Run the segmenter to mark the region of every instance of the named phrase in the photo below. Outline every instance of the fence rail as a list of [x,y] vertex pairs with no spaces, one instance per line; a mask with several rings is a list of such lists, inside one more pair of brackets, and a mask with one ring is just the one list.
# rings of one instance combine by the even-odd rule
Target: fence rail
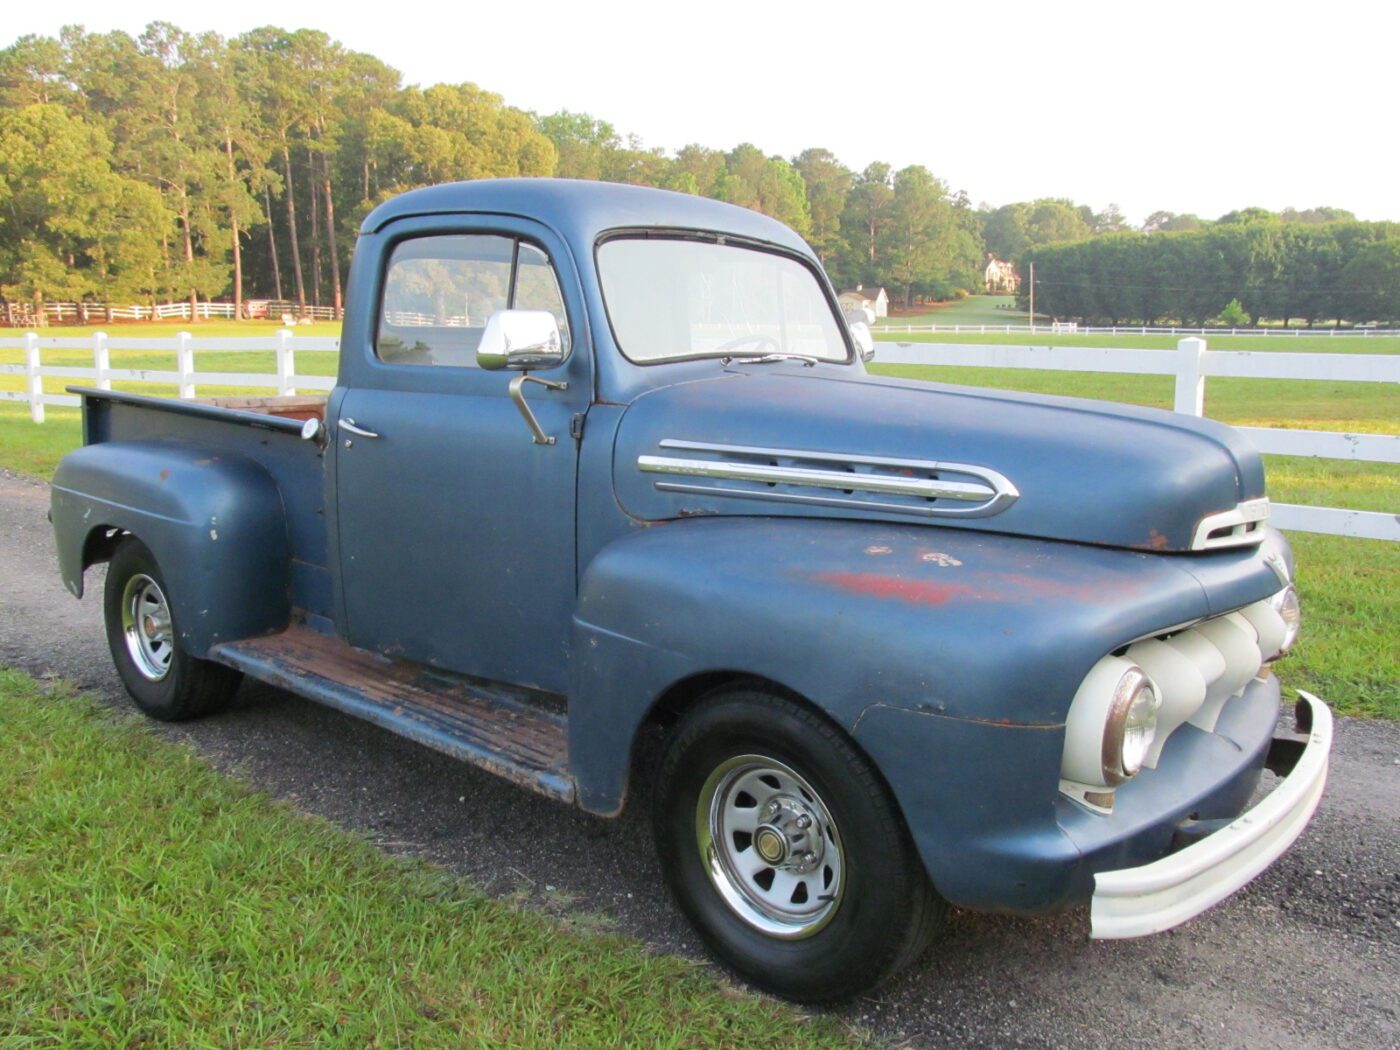
[[[220,301],[200,301],[193,306],[186,300],[152,305],[87,302],[47,302],[37,309],[27,303],[6,302],[0,314],[0,322],[10,327],[21,327],[37,324],[96,324],[122,320],[147,320],[237,318],[235,303]],[[251,299],[243,302],[243,317],[249,319],[280,319],[286,316],[319,320],[336,320],[336,309],[330,306],[308,305],[304,309],[297,303],[285,300],[269,300]]]
[[[335,353],[339,351],[339,338],[299,336],[284,328],[269,336],[242,338],[197,338],[184,331],[171,338],[122,338],[99,331],[88,337],[45,337],[30,331],[21,338],[0,338],[0,349],[24,349],[24,364],[0,364],[0,375],[23,376],[24,390],[0,392],[0,400],[29,403],[32,420],[43,423],[46,405],[76,407],[80,400],[73,395],[44,393],[45,378],[83,379],[104,390],[115,382],[161,383],[176,386],[180,398],[194,398],[200,387],[263,387],[284,395],[333,389],[334,377],[296,373],[297,352]],[[1081,347],[877,342],[876,362],[891,364],[942,365],[1158,375],[1175,378],[1174,409],[1198,417],[1204,414],[1205,383],[1213,376],[1400,384],[1400,355],[1368,355],[1211,351],[1203,338],[1182,338],[1176,351]],[[1262,453],[1382,463],[1400,463],[1400,436],[1275,428],[1240,427]],[[1396,514],[1274,503],[1272,519],[1280,528],[1400,542],[1400,517]],[[196,369],[196,352],[274,352],[275,372],[201,372]],[[115,350],[173,351],[174,370],[112,368],[111,352]],[[92,354],[93,366],[43,365],[42,356],[45,350],[85,350]]]
[[[876,361],[882,363],[1161,375],[1175,377],[1174,410],[1199,417],[1204,415],[1205,384],[1209,376],[1400,384],[1400,355],[1281,353],[1209,350],[1205,338],[1191,337],[1180,340],[1176,351],[1084,347],[876,342]],[[1262,453],[1383,463],[1400,463],[1400,436],[1277,428],[1239,427]],[[1271,521],[1280,528],[1400,542],[1400,517],[1396,514],[1288,504],[1273,504]]]
[[[299,336],[283,328],[270,336],[197,338],[185,331],[168,338],[116,337],[100,331],[89,337],[45,337],[30,331],[21,338],[0,337],[0,349],[24,349],[24,364],[0,364],[0,375],[22,375],[25,379],[25,390],[0,392],[0,401],[28,402],[32,420],[43,423],[45,406],[77,407],[81,400],[74,395],[44,393],[44,378],[83,379],[102,389],[111,390],[113,381],[168,384],[177,386],[179,398],[196,398],[198,387],[267,387],[283,395],[294,395],[303,390],[329,391],[335,386],[335,377],[296,373],[296,352],[339,352],[338,337]],[[275,353],[275,372],[199,372],[195,366],[196,351]],[[134,350],[174,353],[175,370],[112,368],[110,355],[112,351]],[[44,350],[87,350],[93,355],[92,367],[42,364]]]
[[1085,326],[1070,322],[1051,322],[1035,324],[907,324],[879,323],[873,329],[876,334],[928,333],[971,334],[1036,334],[1115,335],[1226,336],[1320,337],[1362,338],[1373,337],[1391,337],[1400,335],[1400,329],[1359,327],[1343,328],[1246,328],[1159,326]]

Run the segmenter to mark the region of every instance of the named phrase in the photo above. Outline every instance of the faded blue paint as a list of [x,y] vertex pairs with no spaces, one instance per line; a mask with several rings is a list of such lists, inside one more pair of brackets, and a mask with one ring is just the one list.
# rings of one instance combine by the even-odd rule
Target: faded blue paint
[[[991,467],[1007,476],[1021,493],[1016,502],[998,515],[963,520],[959,527],[1149,550],[1189,551],[1200,519],[1264,494],[1260,457],[1236,431],[1221,424],[1145,408],[856,375],[834,376],[795,364],[744,367],[736,362],[729,375],[654,390],[636,399],[626,415],[616,446],[615,471],[620,502],[639,519],[661,520],[689,513],[811,516],[811,507],[754,499],[656,490],[657,474],[643,474],[636,466],[639,455],[664,453],[662,439],[944,461]],[[873,515],[866,509],[820,511],[826,516],[909,520],[910,514]],[[763,483],[708,482],[763,495]]]
[[[551,180],[507,180],[433,187],[387,201],[366,218],[352,265],[338,385],[326,408],[334,437],[324,454],[267,417],[86,392],[87,448],[66,457],[55,480],[54,516],[64,580],[78,592],[89,538],[111,528],[137,533],[166,568],[186,643],[200,654],[213,642],[276,630],[297,614],[360,645],[472,675],[567,695],[570,772],[582,807],[613,814],[624,804],[634,739],[660,695],[697,674],[761,676],[802,696],[853,736],[891,785],[935,884],[959,904],[1033,911],[1084,897],[1091,871],[1157,855],[1182,815],[1236,812],[1257,775],[1278,699],[1272,678],[1227,707],[1220,735],[1179,729],[1161,763],[1122,789],[1112,818],[1089,816],[1056,793],[1065,715],[1079,680],[1098,658],[1133,639],[1266,597],[1280,586],[1265,558],[1291,555],[1275,531],[1257,548],[1185,554],[1198,519],[1264,493],[1262,463],[1249,444],[1227,427],[1154,410],[871,377],[854,357],[848,364],[726,366],[715,359],[637,366],[616,352],[594,265],[596,242],[614,230],[702,230],[791,254],[813,268],[834,308],[835,295],[805,243],[780,223],[716,201],[646,189]],[[384,268],[394,243],[406,237],[470,231],[518,235],[543,247],[556,266],[574,343],[568,360],[541,376],[569,383],[568,391],[528,390],[531,403],[556,445],[534,446],[506,393],[508,374],[381,363],[371,351]],[[999,516],[960,522],[657,491],[635,462],[666,438],[962,462],[1002,471],[1020,489],[1020,500]],[[334,432],[342,415],[383,434],[377,441]]]
[[113,529],[137,535],[154,554],[164,576],[181,642],[192,654],[202,657],[218,642],[270,632],[287,624],[290,608],[291,561],[281,495],[270,474],[258,463],[225,447],[134,440],[85,446],[64,457],[55,473],[51,496],[61,575],[70,590],[81,596],[84,551],[90,534]]

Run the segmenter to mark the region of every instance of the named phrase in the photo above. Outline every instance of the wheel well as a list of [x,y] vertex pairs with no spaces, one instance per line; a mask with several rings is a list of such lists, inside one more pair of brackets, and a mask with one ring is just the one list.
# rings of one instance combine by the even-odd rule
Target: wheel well
[[81,567],[83,571],[100,562],[109,561],[121,541],[128,533],[118,528],[104,525],[90,530],[84,542],[81,559]]
[[675,682],[659,695],[638,727],[633,740],[623,807],[645,770],[654,768],[667,732],[689,709],[720,688],[742,686],[775,693],[799,704],[830,720],[827,714],[805,697],[777,681],[755,674],[736,671],[711,671],[693,675]]

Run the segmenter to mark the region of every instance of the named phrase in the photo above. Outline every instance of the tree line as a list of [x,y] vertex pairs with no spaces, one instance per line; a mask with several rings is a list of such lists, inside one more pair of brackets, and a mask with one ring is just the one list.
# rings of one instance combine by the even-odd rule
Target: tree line
[[[1333,208],[1271,216],[1251,208],[1208,224],[1194,216],[1156,212],[1135,236],[1115,205],[1098,212],[1068,200],[1044,199],[979,209],[924,167],[874,163],[854,172],[827,149],[809,148],[792,157],[774,156],[747,142],[724,151],[693,143],[673,152],[648,147],[588,113],[526,113],[474,84],[405,85],[399,72],[369,54],[347,50],[324,32],[263,27],[229,39],[156,21],[137,36],[66,28],[56,37],[26,36],[0,51],[0,299],[31,304],[89,299],[125,303],[222,298],[266,298],[339,307],[358,223],[375,204],[412,187],[460,179],[549,175],[650,185],[726,200],[776,217],[807,237],[838,286],[886,286],[907,304],[980,290],[985,255],[1037,264],[1037,307],[1072,317],[1214,316],[1233,297],[1259,317],[1389,317],[1398,296],[1379,286],[1363,294],[1346,281],[1395,269],[1389,237]],[[1297,296],[1347,286],[1346,313]],[[1281,229],[1238,250],[1234,227]],[[1331,231],[1305,253],[1296,225]],[[1267,288],[1278,279],[1298,294]]]
[[724,152],[693,144],[671,154],[622,137],[605,121],[566,111],[544,116],[527,113],[473,84],[404,85],[398,72],[370,55],[347,50],[323,32],[263,27],[230,39],[156,22],[138,36],[66,28],[57,38],[27,36],[0,52],[0,297],[28,303],[95,298],[124,302],[189,299],[262,297],[339,306],[356,225],[377,202],[416,186],[462,179],[552,175],[645,184],[715,197],[774,215],[808,237],[838,282],[893,285],[910,301],[978,287],[982,247],[980,220],[970,203],[923,167],[847,169],[827,150],[810,149],[791,159],[766,154],[751,143]]
[[[1301,221],[1256,209],[1226,215],[1216,222],[1174,232],[1115,232],[1103,236],[1031,247],[1022,252],[1023,273],[1034,264],[1036,312],[1064,319],[1115,324],[1153,324],[1158,323],[1256,325],[1263,321],[1289,323],[1400,322],[1400,224],[1330,218],[1319,221]],[[1020,305],[1029,306],[1029,284],[1022,284]]]

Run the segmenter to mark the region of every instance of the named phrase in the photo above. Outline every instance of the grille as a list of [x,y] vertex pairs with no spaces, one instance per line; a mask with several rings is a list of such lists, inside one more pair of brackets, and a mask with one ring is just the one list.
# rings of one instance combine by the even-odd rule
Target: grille
[[1156,738],[1145,764],[1154,767],[1168,738],[1181,724],[1189,723],[1207,732],[1213,731],[1226,702],[1242,693],[1251,680],[1260,674],[1265,662],[1279,651],[1285,632],[1285,623],[1267,599],[1242,609],[1197,623],[1189,628],[1133,643],[1123,655],[1138,665],[1151,677],[1162,699]]

